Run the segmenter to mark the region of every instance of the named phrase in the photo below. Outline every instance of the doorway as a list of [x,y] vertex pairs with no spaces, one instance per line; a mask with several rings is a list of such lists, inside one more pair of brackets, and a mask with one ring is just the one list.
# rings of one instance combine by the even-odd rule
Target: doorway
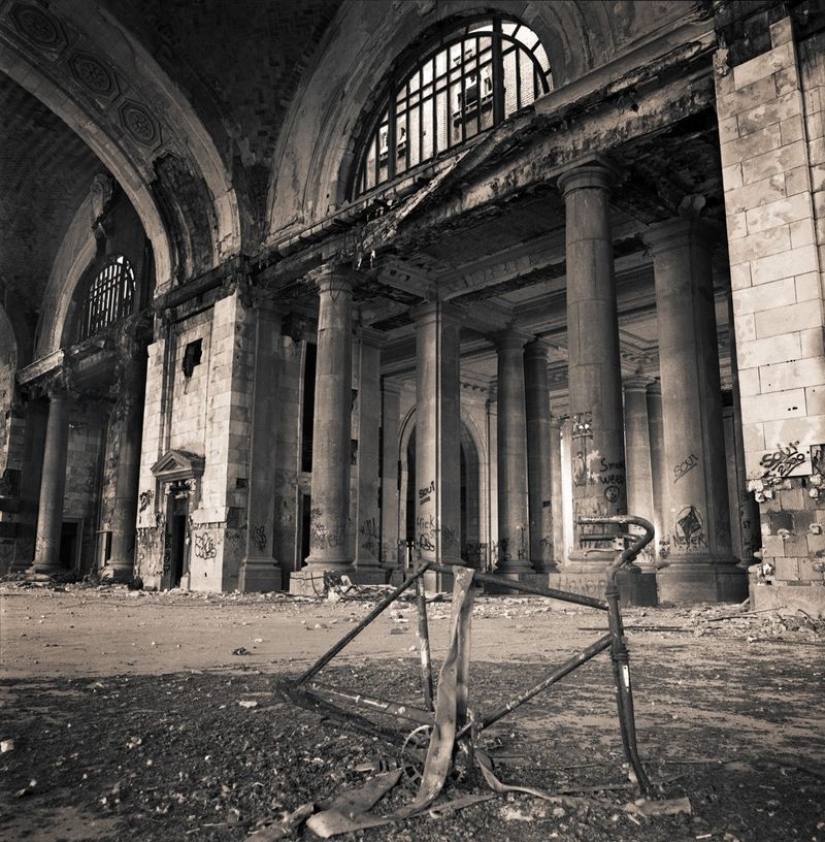
[[80,561],[82,534],[82,521],[78,519],[67,519],[62,522],[60,541],[59,556],[60,569],[67,570],[80,570]]
[[165,590],[181,587],[184,577],[188,579],[189,569],[189,550],[188,531],[189,509],[189,488],[173,488],[169,491],[168,500],[163,569],[160,589]]

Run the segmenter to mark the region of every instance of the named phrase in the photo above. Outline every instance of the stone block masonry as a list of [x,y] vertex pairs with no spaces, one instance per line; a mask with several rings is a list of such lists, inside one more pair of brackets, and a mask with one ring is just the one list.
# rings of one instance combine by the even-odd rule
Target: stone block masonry
[[822,445],[825,440],[825,363],[822,268],[825,255],[825,179],[822,172],[823,148],[822,92],[825,88],[824,39],[820,36],[801,42],[793,40],[790,17],[771,25],[771,49],[717,76],[717,99],[731,269],[733,311],[740,380],[746,468],[750,488],[761,505],[762,563],[750,589],[755,601],[769,606],[783,601],[825,605],[821,540],[825,502]]

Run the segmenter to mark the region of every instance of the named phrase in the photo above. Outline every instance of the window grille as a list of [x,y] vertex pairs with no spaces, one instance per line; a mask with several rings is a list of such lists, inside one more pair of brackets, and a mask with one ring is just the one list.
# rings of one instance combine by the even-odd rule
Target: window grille
[[456,147],[500,122],[552,89],[552,77],[548,56],[535,33],[519,22],[494,15],[453,29],[428,48],[412,68],[398,73],[390,81],[361,149],[352,193],[359,196]]
[[134,273],[130,263],[124,256],[120,255],[109,259],[106,265],[98,272],[85,299],[79,341],[89,338],[101,332],[110,325],[133,314],[136,303],[136,287]]

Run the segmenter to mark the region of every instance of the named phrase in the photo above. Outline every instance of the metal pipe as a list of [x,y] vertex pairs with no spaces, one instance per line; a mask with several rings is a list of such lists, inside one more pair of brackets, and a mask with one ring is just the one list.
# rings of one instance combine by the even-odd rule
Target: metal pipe
[[412,706],[340,689],[323,684],[315,681],[306,684],[303,690],[319,697],[325,701],[331,701],[337,699],[348,701],[375,711],[410,720],[419,724],[432,725],[434,720],[433,713]]
[[490,726],[550,686],[606,649],[610,647],[613,641],[613,633],[608,633],[600,638],[593,644],[578,654],[569,659],[558,667],[546,678],[541,682],[513,699],[501,708],[494,712],[473,723],[468,724],[456,737],[459,738],[472,727],[478,732]]
[[421,579],[415,580],[417,611],[418,609],[418,629],[422,676],[422,684],[426,709],[434,712],[433,693],[433,683],[431,659],[426,601]]
[[425,562],[397,588],[380,601],[370,613],[326,653],[296,681],[296,686],[300,686],[316,674],[337,654],[365,628],[372,622],[409,587],[422,576],[425,571],[431,566],[431,562]]
[[[523,583],[517,580],[504,579],[502,576],[475,571],[475,580],[485,582],[529,594],[551,598],[595,608],[600,610],[607,611],[608,607],[606,602],[596,598],[564,591]],[[449,573],[446,565],[433,565],[434,569]],[[462,567],[458,565],[448,565],[452,567]]]

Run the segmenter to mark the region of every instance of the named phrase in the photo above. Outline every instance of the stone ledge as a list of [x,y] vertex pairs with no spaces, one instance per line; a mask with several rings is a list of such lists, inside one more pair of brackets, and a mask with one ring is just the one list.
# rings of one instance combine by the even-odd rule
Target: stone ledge
[[800,609],[815,617],[825,617],[825,581],[817,582],[788,582],[758,583],[751,581],[750,586],[750,596],[751,610],[781,609]]

